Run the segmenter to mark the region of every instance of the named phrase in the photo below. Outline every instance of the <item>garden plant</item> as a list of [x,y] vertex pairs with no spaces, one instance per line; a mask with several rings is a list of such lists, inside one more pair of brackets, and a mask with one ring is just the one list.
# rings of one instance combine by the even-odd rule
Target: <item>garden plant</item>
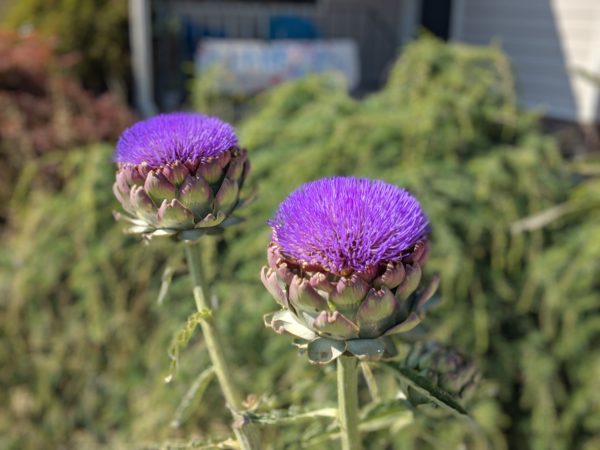
[[[113,220],[112,211],[120,208],[111,190],[115,179],[112,142],[51,151],[23,162],[14,174],[1,237],[0,269],[0,360],[3,368],[0,378],[0,447],[10,449],[66,448],[221,448],[234,445],[231,424],[258,427],[264,449],[338,448],[336,361],[319,365],[309,364],[308,348],[294,349],[292,336],[278,336],[263,325],[263,315],[272,313],[277,305],[259,278],[260,267],[274,263],[266,254],[274,232],[268,224],[287,197],[305,183],[336,176],[376,180],[408,190],[427,215],[429,254],[422,276],[428,282],[439,273],[440,284],[423,321],[412,330],[393,338],[398,354],[392,361],[359,362],[357,394],[361,440],[365,449],[472,449],[591,450],[600,447],[599,351],[600,193],[598,162],[592,156],[572,162],[561,155],[553,137],[544,132],[536,115],[518,108],[510,67],[499,48],[446,44],[427,37],[406,47],[381,90],[358,100],[349,96],[335,75],[309,77],[270,89],[248,104],[235,129],[253,167],[243,181],[242,197],[256,193],[254,201],[234,210],[241,220],[214,234],[204,233],[195,242],[202,265],[206,300],[243,403],[236,421],[227,407],[210,360],[206,338],[199,330],[205,315],[194,313],[184,243],[177,236],[182,230],[149,240],[122,232],[135,224]],[[413,375],[443,389],[468,412],[469,420],[433,403],[430,391],[410,382]]]

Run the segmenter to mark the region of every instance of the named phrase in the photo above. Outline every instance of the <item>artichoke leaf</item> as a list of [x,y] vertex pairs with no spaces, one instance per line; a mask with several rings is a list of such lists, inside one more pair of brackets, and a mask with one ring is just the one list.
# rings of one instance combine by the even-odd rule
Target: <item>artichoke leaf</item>
[[318,338],[308,343],[307,353],[309,361],[314,364],[326,364],[335,360],[345,352],[346,348],[346,341],[342,341],[326,338]]
[[292,312],[288,310],[281,310],[274,313],[270,313],[264,316],[264,322],[266,326],[271,328],[280,335],[286,332],[296,337],[310,341],[314,340],[317,336],[315,332],[311,330],[298,320]]

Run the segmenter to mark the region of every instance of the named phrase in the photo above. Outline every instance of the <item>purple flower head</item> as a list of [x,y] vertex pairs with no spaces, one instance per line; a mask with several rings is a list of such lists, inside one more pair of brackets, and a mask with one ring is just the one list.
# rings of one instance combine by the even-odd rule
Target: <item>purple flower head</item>
[[207,116],[195,113],[171,113],[157,116],[137,123],[125,131],[121,136],[117,144],[114,158],[117,163],[127,163],[137,165],[145,162],[151,167],[160,167],[176,162],[181,162],[212,159],[219,156],[231,148],[238,146],[238,139],[232,126],[215,117]]
[[274,216],[268,223],[273,229],[273,242],[278,245],[283,256],[311,265],[318,265],[330,272],[338,274],[364,271],[371,267],[403,258],[418,241],[424,238],[428,231],[428,221],[417,200],[405,190],[379,180],[361,179],[349,177],[333,177],[319,180],[305,184],[292,193],[282,203]]

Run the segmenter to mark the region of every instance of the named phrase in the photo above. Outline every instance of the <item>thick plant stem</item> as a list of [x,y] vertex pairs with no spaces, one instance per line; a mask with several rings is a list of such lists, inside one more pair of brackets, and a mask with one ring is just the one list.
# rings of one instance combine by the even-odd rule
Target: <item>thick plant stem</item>
[[[232,377],[232,373],[226,360],[221,339],[212,317],[209,317],[201,322],[201,327],[208,352],[216,375],[227,404],[237,418],[235,413],[242,410],[242,398]],[[200,249],[197,243],[186,242],[185,249],[187,261],[193,284],[193,294],[197,310],[201,312],[211,311],[207,302],[209,297],[207,287],[204,283]],[[240,450],[259,450],[258,430],[252,424],[238,426],[234,424],[234,431],[240,445]]]
[[358,361],[355,357],[340,356],[337,360],[338,405],[339,415],[341,443],[342,450],[362,450],[360,438],[358,412],[358,391],[357,386],[358,376]]

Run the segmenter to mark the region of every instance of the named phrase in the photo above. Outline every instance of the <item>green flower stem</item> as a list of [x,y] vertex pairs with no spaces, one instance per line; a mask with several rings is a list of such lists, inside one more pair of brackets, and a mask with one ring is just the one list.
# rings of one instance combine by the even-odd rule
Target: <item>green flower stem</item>
[[[225,399],[235,418],[239,419],[236,413],[243,409],[241,396],[232,377],[232,372],[225,358],[221,339],[212,317],[201,322],[202,331],[213,367]],[[193,284],[193,294],[198,312],[210,310],[207,300],[209,296],[207,288],[203,280],[203,274],[200,249],[196,243],[186,241],[185,248],[187,261]],[[242,450],[259,450],[258,432],[254,425],[244,424],[240,426],[234,425],[233,429]]]
[[338,402],[341,442],[343,450],[361,450],[362,447],[360,439],[358,412],[358,391],[357,387],[358,375],[358,362],[356,358],[341,355],[337,360],[338,390]]

